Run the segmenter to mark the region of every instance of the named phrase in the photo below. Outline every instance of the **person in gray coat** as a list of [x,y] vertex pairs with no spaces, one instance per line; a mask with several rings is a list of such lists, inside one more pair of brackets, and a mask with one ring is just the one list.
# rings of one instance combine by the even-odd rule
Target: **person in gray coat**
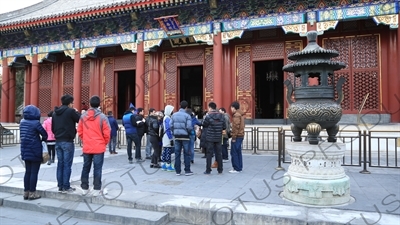
[[194,174],[190,169],[191,153],[189,147],[190,138],[189,136],[193,129],[192,123],[190,115],[185,112],[188,106],[188,102],[183,100],[180,104],[180,108],[178,112],[173,114],[170,123],[170,127],[173,133],[175,140],[174,146],[175,148],[175,163],[174,165],[177,177],[181,175],[181,151],[183,147],[185,169],[184,167],[186,177]]

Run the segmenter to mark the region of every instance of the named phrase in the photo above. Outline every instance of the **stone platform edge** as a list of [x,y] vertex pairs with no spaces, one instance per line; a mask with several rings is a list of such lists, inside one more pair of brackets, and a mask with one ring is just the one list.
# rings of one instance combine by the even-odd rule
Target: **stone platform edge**
[[[78,194],[62,194],[57,192],[56,188],[52,188],[45,190],[38,190],[42,197],[70,201],[86,201],[90,203],[111,206],[131,208],[152,211],[168,213],[171,222],[195,224],[248,224],[248,221],[252,221],[252,224],[281,224],[328,225],[351,224],[367,224],[398,225],[400,220],[400,215],[395,215],[378,212],[369,212],[346,210],[334,209],[330,208],[280,205],[263,203],[234,201],[225,199],[213,199],[190,196],[170,195],[162,193],[156,193],[136,191],[131,191],[128,195],[124,193],[125,200],[118,199],[122,194],[113,199],[104,196],[100,197],[84,198]],[[21,195],[22,199],[23,188],[0,185],[0,192]],[[0,206],[4,200],[0,193]]]

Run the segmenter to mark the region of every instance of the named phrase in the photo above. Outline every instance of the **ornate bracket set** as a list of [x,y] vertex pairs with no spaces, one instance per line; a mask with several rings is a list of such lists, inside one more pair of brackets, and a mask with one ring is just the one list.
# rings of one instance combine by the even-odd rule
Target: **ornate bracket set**
[[[209,45],[213,45],[213,36],[220,33],[223,44],[227,44],[232,39],[241,37],[245,30],[266,29],[281,26],[285,33],[297,33],[301,36],[305,36],[308,30],[307,22],[313,25],[316,23],[316,30],[320,36],[324,31],[335,28],[339,20],[359,19],[372,17],[377,24],[383,24],[388,25],[393,29],[397,29],[399,22],[399,1],[387,3],[375,3],[367,5],[357,5],[346,8],[335,8],[311,12],[270,15],[263,17],[239,19],[234,19],[227,21],[219,21],[210,23],[182,26],[180,28],[184,37],[192,36],[196,42],[204,42]],[[95,54],[96,47],[102,47],[116,45],[120,45],[125,50],[129,50],[135,53],[137,52],[137,44],[143,42],[145,52],[149,51],[153,48],[161,45],[162,41],[170,38],[174,38],[174,36],[169,37],[163,29],[157,29],[142,32],[121,34],[56,43],[52,44],[0,51],[0,58],[7,58],[7,62],[10,67],[14,63],[22,63],[28,61],[32,61],[33,54],[38,54],[38,62],[42,62],[44,59],[51,61],[52,57],[51,53],[62,52],[73,59],[75,55],[75,49],[80,49],[80,57],[83,58]]]

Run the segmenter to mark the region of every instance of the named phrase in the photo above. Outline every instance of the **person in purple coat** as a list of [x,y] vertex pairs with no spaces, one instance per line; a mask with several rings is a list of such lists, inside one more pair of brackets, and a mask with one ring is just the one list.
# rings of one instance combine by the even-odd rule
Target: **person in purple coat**
[[24,108],[23,113],[23,118],[20,124],[20,138],[21,142],[20,146],[21,156],[25,163],[24,188],[24,194],[23,196],[24,200],[33,200],[41,198],[41,197],[36,191],[37,182],[38,178],[38,174],[41,164],[43,160],[43,156],[42,141],[46,141],[48,137],[47,133],[40,123],[40,111],[35,105],[29,105]]

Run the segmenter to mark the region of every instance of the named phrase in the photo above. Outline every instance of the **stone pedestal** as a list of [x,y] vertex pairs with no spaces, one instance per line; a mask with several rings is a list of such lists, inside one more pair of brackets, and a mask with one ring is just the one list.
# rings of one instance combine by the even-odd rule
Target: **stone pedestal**
[[350,202],[350,182],[349,178],[345,173],[343,167],[341,166],[346,147],[344,143],[332,143],[326,142],[315,145],[311,145],[307,142],[294,142],[286,144],[286,150],[291,157],[291,163],[284,177],[284,184],[283,197],[291,201],[307,205],[322,206],[342,205]]

